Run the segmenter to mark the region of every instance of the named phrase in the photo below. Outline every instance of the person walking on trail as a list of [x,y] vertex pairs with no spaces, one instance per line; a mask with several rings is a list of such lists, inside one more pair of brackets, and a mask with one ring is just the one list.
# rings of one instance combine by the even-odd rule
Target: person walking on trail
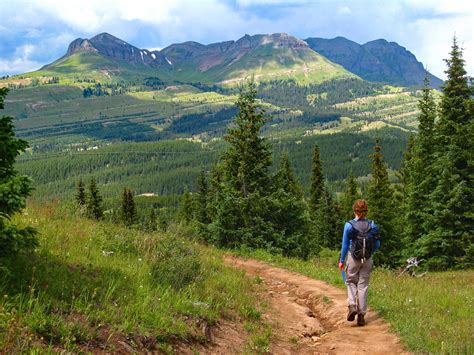
[[344,262],[348,253],[348,257],[345,270],[346,274],[345,281],[348,292],[348,310],[347,321],[354,321],[357,314],[357,325],[361,326],[365,325],[365,316],[367,309],[367,299],[370,276],[373,266],[373,261],[372,256],[375,251],[380,248],[381,242],[379,233],[379,229],[373,221],[366,219],[368,208],[367,201],[359,199],[353,205],[353,209],[355,218],[347,222],[344,227],[342,242],[342,248],[338,267],[344,272]]

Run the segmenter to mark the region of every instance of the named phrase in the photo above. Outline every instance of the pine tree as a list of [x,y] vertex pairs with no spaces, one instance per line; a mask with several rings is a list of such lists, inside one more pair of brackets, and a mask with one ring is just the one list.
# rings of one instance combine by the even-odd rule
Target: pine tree
[[193,198],[187,187],[186,187],[183,195],[181,200],[180,207],[179,215],[181,219],[182,220],[186,223],[188,223],[192,221],[193,217]]
[[81,178],[77,186],[76,201],[77,205],[81,208],[84,208],[86,204],[86,196],[85,187],[83,182]]
[[405,213],[405,219],[403,223],[405,240],[409,253],[416,253],[413,249],[414,243],[422,236],[428,232],[425,222],[428,215],[432,213],[432,207],[428,197],[433,190],[435,185],[435,176],[433,170],[435,142],[434,130],[436,115],[436,105],[429,84],[428,76],[426,76],[422,97],[419,102],[420,113],[418,117],[419,123],[419,130],[418,134],[414,140],[410,140],[405,154],[404,161],[401,171],[401,182],[404,187],[404,197],[403,202]]
[[265,123],[264,112],[258,104],[256,97],[256,83],[252,81],[242,88],[237,103],[238,111],[234,127],[229,129],[225,139],[231,144],[224,155],[222,165],[224,173],[216,209],[216,217],[209,227],[212,234],[212,240],[219,245],[230,247],[238,247],[242,245],[260,248],[271,248],[278,237],[271,220],[271,182],[268,170],[271,163],[271,153],[269,145],[260,135],[260,131]]
[[296,197],[301,198],[303,196],[301,188],[298,182],[290,163],[289,156],[286,151],[282,156],[278,172],[276,176],[276,183],[277,187],[282,188],[286,192]]
[[239,97],[236,104],[238,108],[238,114],[234,122],[236,127],[229,129],[225,139],[231,146],[227,151],[224,161],[226,175],[227,179],[242,197],[246,198],[250,194],[258,191],[265,192],[268,188],[270,184],[268,170],[271,163],[271,152],[268,144],[263,137],[260,136],[260,130],[265,125],[264,111],[258,104],[256,100],[257,92],[255,81],[249,81],[246,87],[242,87]]
[[319,203],[319,207],[316,213],[315,222],[318,248],[326,248],[336,250],[340,250],[342,237],[342,220],[340,210],[338,205],[334,198],[327,188],[326,186],[323,191],[322,196]]
[[443,86],[443,95],[440,105],[439,120],[434,129],[436,143],[432,168],[433,176],[437,177],[434,188],[429,196],[429,208],[431,212],[427,214],[423,229],[428,232],[417,240],[415,246],[418,254],[428,260],[427,265],[434,269],[444,269],[456,267],[468,267],[474,265],[474,250],[473,246],[474,214],[471,208],[474,204],[474,180],[472,172],[474,168],[474,110],[473,89],[468,84],[468,77],[464,68],[464,62],[461,51],[454,37],[450,58],[446,60],[448,67],[446,71],[447,79]]
[[196,221],[204,225],[210,224],[209,212],[208,207],[209,189],[206,175],[203,170],[199,175],[197,181],[197,191],[195,200],[196,204]]
[[271,215],[275,229],[279,233],[274,245],[276,250],[286,256],[301,257],[305,258],[310,253],[307,243],[310,221],[307,207],[303,199],[301,188],[295,176],[287,152],[281,158],[279,169],[275,177],[275,190],[272,196],[272,208],[273,212]]
[[121,220],[125,225],[130,226],[137,223],[137,215],[136,206],[134,201],[133,194],[130,189],[124,188],[122,195],[121,214]]
[[322,170],[322,164],[320,158],[319,146],[315,145],[313,153],[312,164],[311,176],[310,197],[310,204],[311,212],[314,213],[319,209],[320,200],[323,196],[324,190],[324,186],[325,182]]
[[[27,141],[15,138],[13,122],[13,118],[8,116],[2,116],[0,119],[0,219],[0,257],[12,255],[23,250],[30,249],[37,245],[36,234],[35,230],[30,227],[20,228],[13,224],[11,220],[11,216],[20,211],[26,206],[26,199],[31,192],[29,176],[19,176],[14,168],[16,157],[28,147]],[[0,109],[4,109],[4,99],[9,89],[4,88],[0,88]]]
[[97,220],[102,219],[103,215],[102,202],[102,198],[100,195],[96,182],[93,177],[90,182],[89,189],[89,193],[87,202],[86,207],[88,216]]
[[347,221],[354,218],[354,213],[352,207],[355,201],[361,197],[358,191],[358,187],[357,182],[354,175],[352,171],[350,171],[349,175],[346,181],[346,186],[343,194],[342,201],[342,207],[343,221]]
[[127,201],[128,207],[127,209],[129,214],[128,218],[130,225],[136,224],[138,220],[137,210],[132,191],[129,189],[127,193]]
[[368,218],[372,219],[379,227],[382,240],[382,247],[375,255],[375,261],[379,264],[385,264],[391,266],[396,265],[399,260],[399,252],[401,248],[401,239],[395,224],[393,193],[388,177],[387,169],[383,161],[383,157],[381,153],[381,147],[377,138],[372,157],[372,178],[368,187],[368,197],[369,213]]
[[127,188],[124,188],[122,194],[122,200],[121,204],[120,217],[121,221],[127,225],[129,225],[129,221],[128,218],[129,214],[128,207],[129,206],[128,201],[128,192]]

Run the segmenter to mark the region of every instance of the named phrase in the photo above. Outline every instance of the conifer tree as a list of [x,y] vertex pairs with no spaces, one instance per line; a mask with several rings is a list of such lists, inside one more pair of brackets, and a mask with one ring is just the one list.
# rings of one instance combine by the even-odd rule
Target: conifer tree
[[181,200],[179,214],[180,218],[186,223],[188,223],[192,221],[193,217],[193,199],[190,192],[188,188],[186,187],[183,195]]
[[129,225],[128,216],[129,216],[128,205],[129,207],[128,200],[128,192],[127,188],[124,188],[122,194],[122,200],[120,213],[120,217],[123,223],[124,223],[127,225]]
[[352,207],[355,201],[361,197],[358,191],[358,187],[357,182],[354,175],[352,171],[350,171],[349,175],[346,181],[346,186],[343,194],[342,201],[342,207],[343,221],[347,221],[354,218],[354,213]]
[[[13,118],[8,116],[2,116],[0,119],[0,219],[0,257],[14,254],[23,250],[30,249],[37,245],[37,241],[35,237],[36,233],[34,229],[30,227],[20,228],[12,223],[11,218],[14,214],[22,210],[26,205],[26,199],[31,192],[29,176],[18,176],[14,166],[16,158],[22,151],[23,153],[28,146],[26,141],[16,138],[14,133]],[[4,109],[4,99],[9,89],[4,88],[0,88],[0,109]]]
[[319,203],[319,207],[316,213],[315,222],[318,248],[326,248],[336,250],[340,250],[343,230],[342,226],[340,208],[329,190],[325,187],[323,191],[322,196]]
[[102,202],[102,198],[98,189],[96,182],[93,177],[90,182],[88,198],[86,206],[88,216],[97,220],[102,219],[103,215]]
[[375,261],[379,264],[383,264],[393,266],[397,264],[399,257],[399,252],[401,248],[401,239],[395,224],[393,193],[388,177],[387,169],[383,161],[383,156],[381,152],[381,147],[377,138],[372,157],[372,178],[368,187],[368,197],[369,213],[368,218],[372,219],[379,227],[382,240],[382,247],[375,255]]
[[124,188],[122,195],[121,218],[125,225],[130,226],[137,222],[137,213],[135,204],[133,194],[130,189]]
[[246,245],[253,247],[270,248],[274,245],[277,237],[271,217],[271,182],[268,170],[271,163],[271,153],[269,145],[260,135],[260,131],[265,123],[264,112],[258,104],[256,97],[257,93],[255,81],[250,81],[246,86],[242,88],[237,102],[238,112],[234,122],[235,126],[229,129],[225,139],[231,144],[224,155],[222,164],[223,170],[223,183],[221,184],[215,219],[210,227],[213,235],[213,240],[220,245],[231,247]]
[[275,240],[275,248],[285,256],[301,257],[305,258],[311,251],[308,247],[307,242],[309,230],[309,224],[310,220],[306,205],[303,199],[302,191],[294,173],[287,153],[284,153],[281,159],[278,172],[275,177],[275,190],[272,197],[272,208],[273,212],[271,215],[278,236]]
[[433,190],[435,185],[435,176],[433,170],[435,142],[434,130],[436,115],[436,105],[429,84],[428,76],[426,76],[422,97],[419,102],[420,113],[418,117],[419,123],[419,130],[418,134],[414,140],[410,140],[405,154],[404,161],[401,171],[401,182],[404,187],[404,200],[403,207],[405,211],[404,230],[405,241],[408,253],[414,253],[413,248],[414,243],[422,236],[428,232],[427,226],[425,222],[428,215],[432,213],[432,207],[428,197]]
[[129,189],[127,193],[127,201],[128,207],[127,209],[129,214],[128,218],[130,225],[136,224],[138,220],[137,210],[132,191]]
[[322,169],[322,164],[320,158],[319,146],[315,145],[313,153],[312,164],[311,176],[310,197],[310,201],[309,205],[312,213],[316,212],[320,203],[320,200],[323,196],[325,183],[323,174]]
[[77,186],[76,201],[77,204],[80,208],[84,208],[86,204],[86,196],[85,187],[83,182],[81,178]]
[[209,213],[208,208],[209,189],[206,175],[203,170],[199,175],[197,181],[197,190],[195,199],[196,205],[196,221],[204,225],[206,225],[210,223]]
[[279,169],[276,176],[276,183],[278,188],[282,188],[286,192],[290,194],[295,197],[302,198],[302,191],[290,163],[289,156],[286,151],[282,156],[280,163]]
[[236,127],[229,129],[225,139],[231,146],[227,151],[225,157],[224,162],[227,179],[242,197],[246,198],[250,194],[257,191],[262,192],[267,191],[270,183],[268,172],[269,167],[271,164],[271,152],[268,144],[263,137],[260,136],[260,130],[265,125],[264,111],[258,104],[256,100],[257,92],[255,81],[251,80],[246,87],[242,87],[239,97],[236,104],[238,108],[238,114],[234,122]]
[[415,241],[415,245],[418,255],[428,260],[427,265],[434,269],[444,269],[456,267],[468,267],[474,265],[474,237],[472,232],[474,228],[474,214],[472,210],[474,203],[474,180],[472,172],[474,168],[474,113],[473,90],[468,84],[468,77],[464,68],[464,62],[461,51],[454,37],[450,58],[446,60],[448,67],[446,71],[447,79],[443,86],[443,96],[440,104],[439,121],[434,127],[436,143],[432,167],[433,175],[437,177],[434,188],[429,196],[430,212],[426,218],[424,225],[427,233]]

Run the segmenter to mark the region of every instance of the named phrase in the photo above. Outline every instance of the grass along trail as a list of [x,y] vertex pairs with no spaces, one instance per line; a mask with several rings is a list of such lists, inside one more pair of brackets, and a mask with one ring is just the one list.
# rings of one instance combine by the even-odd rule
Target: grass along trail
[[370,354],[405,353],[396,334],[389,332],[389,325],[374,311],[369,310],[366,318],[367,324],[363,327],[358,327],[355,322],[346,322],[347,307],[345,291],[322,281],[317,280],[255,260],[231,256],[226,256],[226,264],[243,270],[250,276],[260,280],[266,290],[269,304],[268,310],[264,316],[266,321],[271,325],[273,334],[269,348],[270,352],[276,354],[288,354],[292,353],[305,354],[318,353]]

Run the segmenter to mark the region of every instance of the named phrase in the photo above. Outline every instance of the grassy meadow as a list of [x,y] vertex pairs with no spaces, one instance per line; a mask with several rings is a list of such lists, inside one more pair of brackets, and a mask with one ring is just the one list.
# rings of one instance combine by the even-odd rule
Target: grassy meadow
[[[397,277],[396,271],[380,268],[376,268],[373,273],[369,290],[369,306],[374,309],[385,319],[390,323],[391,329],[399,334],[402,341],[408,349],[417,353],[448,354],[472,354],[474,350],[474,343],[472,333],[474,322],[474,316],[472,310],[474,306],[474,270],[441,272],[431,272],[421,278],[415,278],[407,276]],[[344,289],[342,278],[337,265],[338,252],[323,252],[321,257],[306,261],[272,255],[264,251],[240,251],[241,255],[261,260],[313,278],[323,280]]]
[[16,223],[35,226],[39,232],[39,246],[32,255],[19,255],[14,258],[2,260],[0,286],[0,348],[6,353],[57,351],[75,352],[116,351],[137,351],[160,350],[169,353],[175,343],[194,345],[208,342],[205,328],[214,326],[220,319],[239,320],[250,330],[248,348],[257,351],[264,346],[269,333],[261,318],[261,310],[264,305],[260,303],[256,284],[241,272],[224,266],[219,254],[192,241],[185,229],[175,228],[167,234],[146,233],[103,222],[96,222],[82,218],[66,206],[57,204],[39,205],[31,204],[23,213],[15,218]]

